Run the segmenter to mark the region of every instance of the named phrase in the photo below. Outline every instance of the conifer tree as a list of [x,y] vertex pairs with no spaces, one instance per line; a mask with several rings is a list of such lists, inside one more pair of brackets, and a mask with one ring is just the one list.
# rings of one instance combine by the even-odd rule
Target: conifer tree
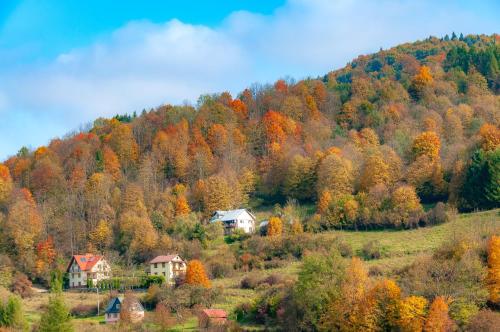
[[71,317],[67,307],[66,306],[62,294],[62,283],[56,278],[52,283],[51,293],[52,293],[47,307],[40,320],[38,331],[41,332],[70,332],[74,331]]

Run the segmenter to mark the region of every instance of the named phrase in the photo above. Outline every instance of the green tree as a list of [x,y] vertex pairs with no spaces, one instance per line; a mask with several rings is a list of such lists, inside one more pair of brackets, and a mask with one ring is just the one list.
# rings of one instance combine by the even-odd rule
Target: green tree
[[66,306],[62,294],[62,287],[61,282],[57,279],[53,280],[51,292],[53,293],[50,298],[48,305],[41,317],[38,332],[69,332],[74,331],[71,317],[67,307]]
[[495,150],[486,152],[481,149],[474,152],[469,165],[461,191],[464,202],[462,206],[462,210],[487,209],[492,209],[500,206],[500,147]]
[[16,296],[10,296],[4,306],[1,302],[0,305],[0,327],[7,327],[12,328],[17,331],[28,331],[28,326],[22,307],[21,300]]

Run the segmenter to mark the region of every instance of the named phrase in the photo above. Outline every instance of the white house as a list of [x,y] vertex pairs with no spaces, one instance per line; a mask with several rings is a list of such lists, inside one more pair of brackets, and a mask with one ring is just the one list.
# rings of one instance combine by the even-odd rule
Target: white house
[[69,288],[76,288],[87,287],[88,283],[88,280],[91,280],[93,285],[96,285],[98,281],[111,278],[111,270],[110,266],[104,258],[103,256],[88,254],[82,255],[74,255],[69,264],[67,270],[69,277]]
[[167,284],[172,285],[175,283],[175,279],[181,275],[185,274],[186,270],[186,263],[179,255],[175,254],[169,255],[161,255],[156,257],[149,262],[149,270],[148,274],[153,275],[164,276],[166,280]]
[[255,229],[256,217],[250,212],[246,209],[236,209],[238,210],[221,211],[217,211],[211,216],[210,222],[222,221],[224,227],[224,231],[226,235],[230,234],[236,229],[242,229],[246,233],[253,233]]

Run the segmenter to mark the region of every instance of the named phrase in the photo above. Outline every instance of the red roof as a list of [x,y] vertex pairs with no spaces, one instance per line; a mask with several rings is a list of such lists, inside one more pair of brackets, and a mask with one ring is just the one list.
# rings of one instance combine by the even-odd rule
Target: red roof
[[103,258],[103,256],[90,254],[86,253],[88,254],[82,255],[74,255],[71,260],[68,268],[68,270],[71,265],[74,259],[76,261],[81,271],[87,271],[91,270],[94,265]]
[[[169,262],[175,259],[175,258],[179,256],[176,254],[173,254],[169,255],[161,255],[156,257],[149,262],[150,264],[159,263]],[[183,260],[181,259],[180,259],[181,261]]]
[[227,318],[228,316],[227,312],[225,310],[219,309],[205,309],[201,311],[211,318]]

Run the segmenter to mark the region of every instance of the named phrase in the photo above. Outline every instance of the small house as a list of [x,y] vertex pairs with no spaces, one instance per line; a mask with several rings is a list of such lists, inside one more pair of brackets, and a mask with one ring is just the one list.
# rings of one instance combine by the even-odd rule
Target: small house
[[253,233],[255,229],[256,217],[250,212],[246,209],[236,209],[238,210],[221,211],[221,210],[214,212],[209,222],[214,222],[221,221],[224,227],[224,234],[227,235],[233,234],[234,230],[239,229],[243,230],[247,234]]
[[[105,323],[114,323],[119,321],[123,308],[122,308],[124,300],[123,295],[118,297],[114,297],[108,304],[105,311]],[[134,298],[129,299],[131,302],[126,310],[129,310],[128,314],[132,323],[136,323],[142,321],[144,317],[144,308],[140,302]]]
[[149,268],[148,275],[156,275],[165,277],[166,283],[170,285],[176,284],[175,283],[176,278],[180,277],[186,273],[186,269],[187,265],[185,261],[177,254],[172,254],[168,255],[161,255],[156,257],[149,262]]
[[219,327],[225,325],[228,319],[228,315],[226,311],[221,309],[205,309],[201,310],[198,316],[198,322],[200,330],[205,329],[211,329],[215,327]]
[[88,253],[84,255],[74,255],[71,260],[66,271],[69,277],[69,288],[78,288],[87,287],[90,283],[95,286],[101,280],[111,278],[111,268],[103,256],[90,254]]

